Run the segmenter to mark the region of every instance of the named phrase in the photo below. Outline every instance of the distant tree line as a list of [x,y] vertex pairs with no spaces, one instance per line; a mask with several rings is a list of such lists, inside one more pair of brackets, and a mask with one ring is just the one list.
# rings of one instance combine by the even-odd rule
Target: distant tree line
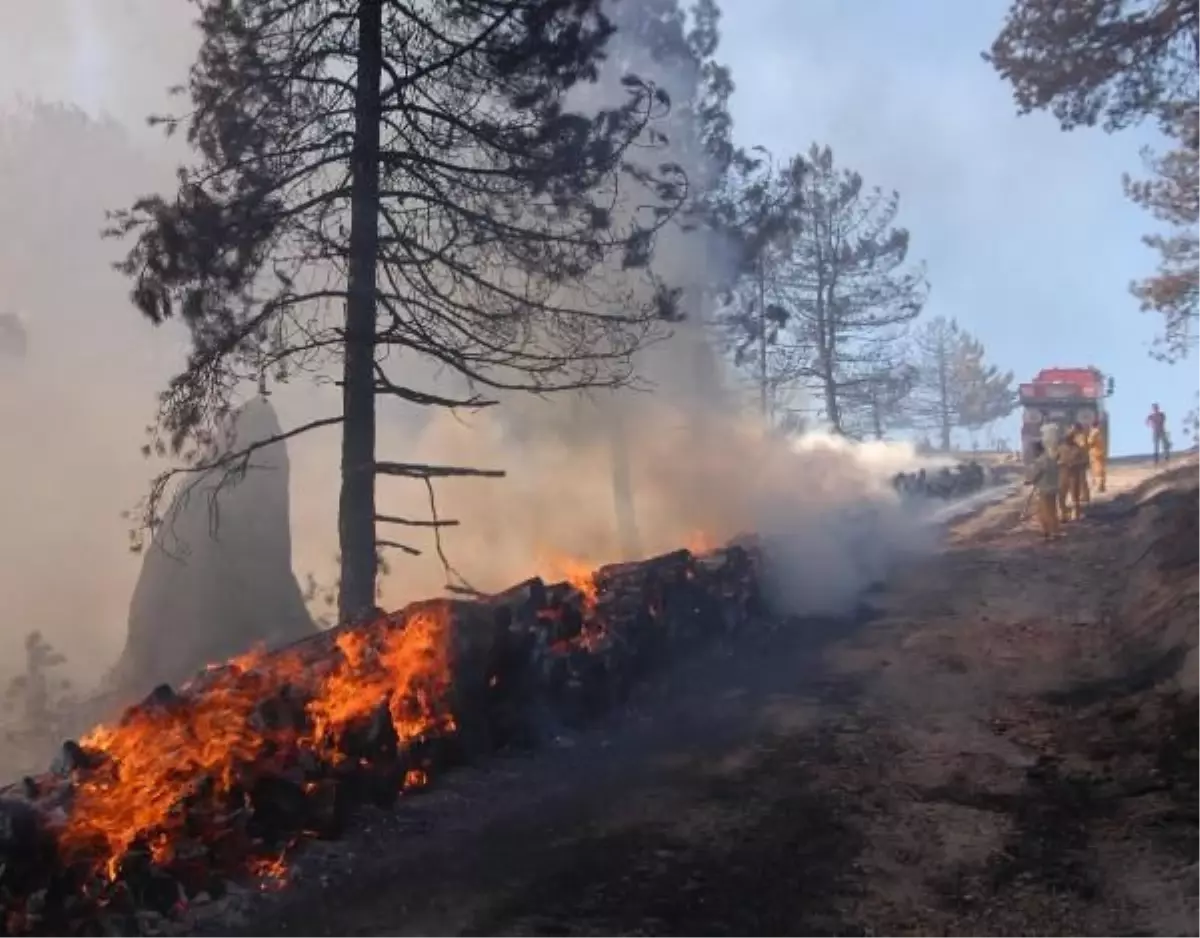
[[[688,9],[678,0],[655,0],[636,4],[617,4],[617,28],[635,36],[655,61],[691,78],[690,88],[675,97],[665,127],[677,149],[684,140],[709,171],[689,181],[689,193],[677,219],[685,226],[707,229],[718,254],[702,296],[689,296],[689,311],[703,315],[715,331],[736,372],[746,380],[765,425],[783,433],[820,423],[845,436],[882,438],[900,430],[931,432],[946,445],[956,429],[977,430],[1010,413],[1017,402],[1011,373],[1001,373],[986,361],[982,343],[953,322],[920,320],[929,289],[924,267],[909,260],[910,234],[899,222],[899,194],[869,186],[859,174],[837,164],[831,147],[814,144],[804,153],[778,158],[760,146],[736,146],[728,104],[735,85],[730,70],[719,62],[720,12],[715,0],[698,0]],[[798,395],[805,406],[791,406]]]
[[[899,429],[932,433],[948,449],[955,430],[976,431],[1011,413],[1017,403],[1012,374],[988,364],[982,343],[952,320],[921,320],[929,286],[923,266],[909,261],[910,234],[898,224],[899,194],[867,186],[860,174],[837,165],[831,147],[813,144],[807,152],[778,161],[763,148],[733,149],[722,173],[706,194],[702,210],[706,223],[729,244],[736,260],[731,278],[718,286],[713,319],[735,366],[750,383],[766,426],[786,433],[816,422],[849,437],[881,439]],[[798,394],[809,398],[812,421],[805,421],[785,402]]]

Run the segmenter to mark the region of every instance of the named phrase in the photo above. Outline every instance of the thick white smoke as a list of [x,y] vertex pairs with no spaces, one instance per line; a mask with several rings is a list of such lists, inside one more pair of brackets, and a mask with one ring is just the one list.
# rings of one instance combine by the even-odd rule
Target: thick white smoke
[[[538,571],[553,576],[557,567],[599,564],[758,533],[769,543],[775,595],[792,613],[842,612],[903,553],[926,544],[928,531],[900,504],[889,482],[894,473],[920,463],[908,444],[861,444],[814,434],[794,444],[767,436],[757,418],[741,409],[722,358],[711,343],[704,299],[734,262],[729,248],[708,235],[675,227],[663,232],[656,248],[655,272],[684,291],[686,320],[668,340],[638,354],[638,374],[648,391],[604,391],[542,399],[509,396],[500,408],[464,418],[435,414],[415,447],[422,461],[459,463],[506,470],[504,481],[458,481],[440,486],[442,511],[466,524],[445,534],[445,545],[453,562],[476,589],[495,590]],[[574,105],[584,110],[613,104],[624,92],[620,78],[626,68],[655,83],[678,102],[690,91],[692,76],[664,68],[618,33],[610,64],[596,84],[580,90]],[[687,123],[672,121],[666,129],[671,145],[647,159],[678,161],[697,184],[712,174],[697,140],[689,139]],[[440,587],[446,578],[438,562],[404,562],[391,599]],[[396,499],[405,514],[421,511],[420,497],[383,489],[380,500]]]

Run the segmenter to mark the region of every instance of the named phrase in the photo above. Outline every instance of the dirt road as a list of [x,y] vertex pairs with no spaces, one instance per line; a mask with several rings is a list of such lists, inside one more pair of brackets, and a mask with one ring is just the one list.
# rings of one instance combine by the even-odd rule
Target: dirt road
[[301,856],[295,884],[269,900],[241,927],[246,934],[371,935],[430,934],[1197,934],[1196,473],[1195,464],[1147,483],[1145,466],[1113,467],[1112,490],[1062,543],[1044,545],[1020,515],[1023,498],[1013,497],[952,528],[943,552],[903,571],[854,621],[784,626],[757,647],[720,651],[682,667],[614,722],[552,752],[461,773],[397,814],[376,816],[347,852],[344,844]]

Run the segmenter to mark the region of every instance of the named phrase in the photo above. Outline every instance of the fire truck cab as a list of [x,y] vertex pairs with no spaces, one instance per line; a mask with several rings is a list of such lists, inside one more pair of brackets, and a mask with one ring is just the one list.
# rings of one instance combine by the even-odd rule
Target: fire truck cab
[[1026,464],[1033,462],[1033,444],[1042,438],[1043,427],[1049,424],[1057,425],[1061,434],[1077,421],[1086,428],[1096,424],[1101,425],[1106,448],[1109,440],[1108,415],[1103,401],[1113,393],[1113,378],[1105,377],[1099,369],[1090,366],[1081,368],[1050,368],[1041,370],[1031,382],[1019,385],[1019,402],[1022,407],[1022,456]]

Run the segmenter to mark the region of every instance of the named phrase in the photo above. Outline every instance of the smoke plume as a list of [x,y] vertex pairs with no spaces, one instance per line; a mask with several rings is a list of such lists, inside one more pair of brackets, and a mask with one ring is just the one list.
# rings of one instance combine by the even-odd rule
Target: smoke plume
[[[36,628],[65,652],[79,682],[94,679],[115,660],[124,640],[128,603],[141,558],[127,551],[128,523],[120,514],[135,504],[157,467],[139,454],[158,392],[181,363],[186,339],[174,325],[156,330],[138,316],[127,299],[128,283],[110,268],[121,247],[98,237],[106,210],[168,185],[180,150],[135,128],[136,116],[167,105],[145,91],[180,81],[195,45],[186,4],[168,16],[161,1],[124,0],[95,24],[81,61],[77,3],[5,4],[0,36],[14,36],[9,19],[46,11],[38,28],[59,59],[84,68],[100,101],[83,102],[120,117],[120,121],[64,109],[9,102],[0,148],[0,309],[21,309],[29,323],[30,349],[21,363],[5,362],[0,378],[0,429],[8,456],[0,465],[0,594],[6,598],[0,659],[16,662],[22,636]],[[757,533],[770,541],[778,596],[795,613],[844,610],[902,551],[920,542],[919,529],[885,483],[895,466],[879,456],[889,450],[808,443],[798,447],[769,437],[743,409],[705,327],[703,304],[693,302],[671,339],[646,350],[637,361],[645,389],[539,398],[507,396],[498,408],[462,416],[385,401],[381,413],[379,457],[504,469],[506,479],[439,482],[438,510],[463,524],[442,534],[445,554],[464,580],[480,590],[498,589],[537,571],[552,576],[569,563],[595,564]],[[294,569],[327,584],[335,577],[338,443],[335,431],[321,431],[290,444]],[[386,608],[442,591],[449,577],[428,536],[412,540],[420,558],[390,557],[380,600]],[[695,296],[711,285],[723,248],[676,229],[662,239],[658,273]],[[293,383],[273,397],[285,425],[338,412],[337,389]],[[422,517],[430,511],[426,491],[416,483],[382,479],[377,498],[380,513]],[[27,71],[45,84],[6,88],[29,96],[67,97],[61,71],[32,63]],[[671,155],[697,180],[709,170],[694,159],[697,148],[676,137]],[[419,386],[436,389],[448,379],[419,362],[404,362],[405,376]],[[618,84],[612,70],[578,105],[597,106]],[[638,62],[640,72],[672,91],[683,79]],[[138,25],[156,23],[154,42],[138,41]]]

